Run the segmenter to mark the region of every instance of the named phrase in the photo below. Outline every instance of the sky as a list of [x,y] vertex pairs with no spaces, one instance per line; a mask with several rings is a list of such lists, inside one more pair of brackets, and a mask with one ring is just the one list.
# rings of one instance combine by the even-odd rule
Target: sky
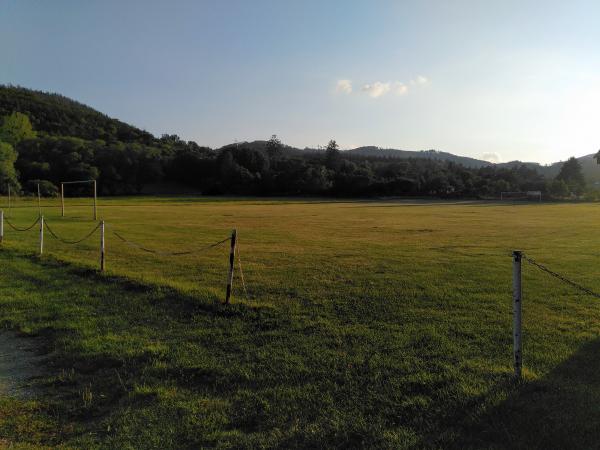
[[236,141],[266,139],[276,133],[284,143],[299,147],[317,147],[334,138],[343,149],[366,145],[411,150],[435,149],[492,161],[520,160],[547,163],[596,152],[600,147],[600,1],[429,0],[411,1],[216,0],[212,1],[156,0],[0,0],[0,82],[60,93],[155,134],[169,133],[215,148]]

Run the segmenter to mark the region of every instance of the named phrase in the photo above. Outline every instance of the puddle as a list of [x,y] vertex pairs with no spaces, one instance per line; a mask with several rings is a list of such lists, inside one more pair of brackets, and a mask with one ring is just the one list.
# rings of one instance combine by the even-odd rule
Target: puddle
[[32,378],[41,375],[46,357],[39,354],[39,344],[36,338],[28,338],[20,337],[11,332],[0,332],[0,396],[7,396],[25,398],[30,397],[34,394],[34,390],[31,385]]

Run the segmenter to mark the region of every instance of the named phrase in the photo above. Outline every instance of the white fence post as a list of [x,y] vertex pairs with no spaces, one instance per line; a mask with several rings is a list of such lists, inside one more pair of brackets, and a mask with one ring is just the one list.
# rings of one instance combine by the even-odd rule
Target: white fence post
[[37,190],[38,204],[39,216],[43,215],[42,214],[41,206],[41,202],[40,185],[38,181],[37,186]]
[[43,233],[44,225],[44,217],[40,215],[39,224],[40,222],[39,239],[39,253],[40,257],[43,253],[44,237],[44,231]]
[[516,377],[521,378],[522,368],[522,292],[521,273],[522,251],[513,251],[513,342],[514,364],[514,372]]
[[64,183],[61,182],[61,215],[63,218],[65,214],[64,195]]
[[100,244],[100,270],[103,272],[105,269],[105,225],[104,221],[101,221],[100,230],[100,237],[101,235]]

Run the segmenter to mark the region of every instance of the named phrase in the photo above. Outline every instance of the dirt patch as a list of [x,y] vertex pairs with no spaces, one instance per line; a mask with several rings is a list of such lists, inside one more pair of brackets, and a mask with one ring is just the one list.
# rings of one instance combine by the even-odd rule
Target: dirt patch
[[39,354],[40,343],[34,338],[28,338],[20,337],[14,333],[10,332],[0,332],[0,396],[6,396],[26,398],[30,397],[34,394],[34,390],[31,384],[33,378],[42,375],[44,364],[46,357]]

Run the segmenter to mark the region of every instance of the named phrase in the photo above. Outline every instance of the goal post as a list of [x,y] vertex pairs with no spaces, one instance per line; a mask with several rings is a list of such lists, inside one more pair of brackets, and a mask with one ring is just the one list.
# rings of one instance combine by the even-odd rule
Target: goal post
[[92,184],[93,188],[93,220],[97,220],[97,183],[95,179],[90,180],[70,181],[60,182],[61,190],[60,188],[61,200],[61,216],[64,217],[65,215],[65,195],[64,197],[65,189],[65,185],[84,184]]

